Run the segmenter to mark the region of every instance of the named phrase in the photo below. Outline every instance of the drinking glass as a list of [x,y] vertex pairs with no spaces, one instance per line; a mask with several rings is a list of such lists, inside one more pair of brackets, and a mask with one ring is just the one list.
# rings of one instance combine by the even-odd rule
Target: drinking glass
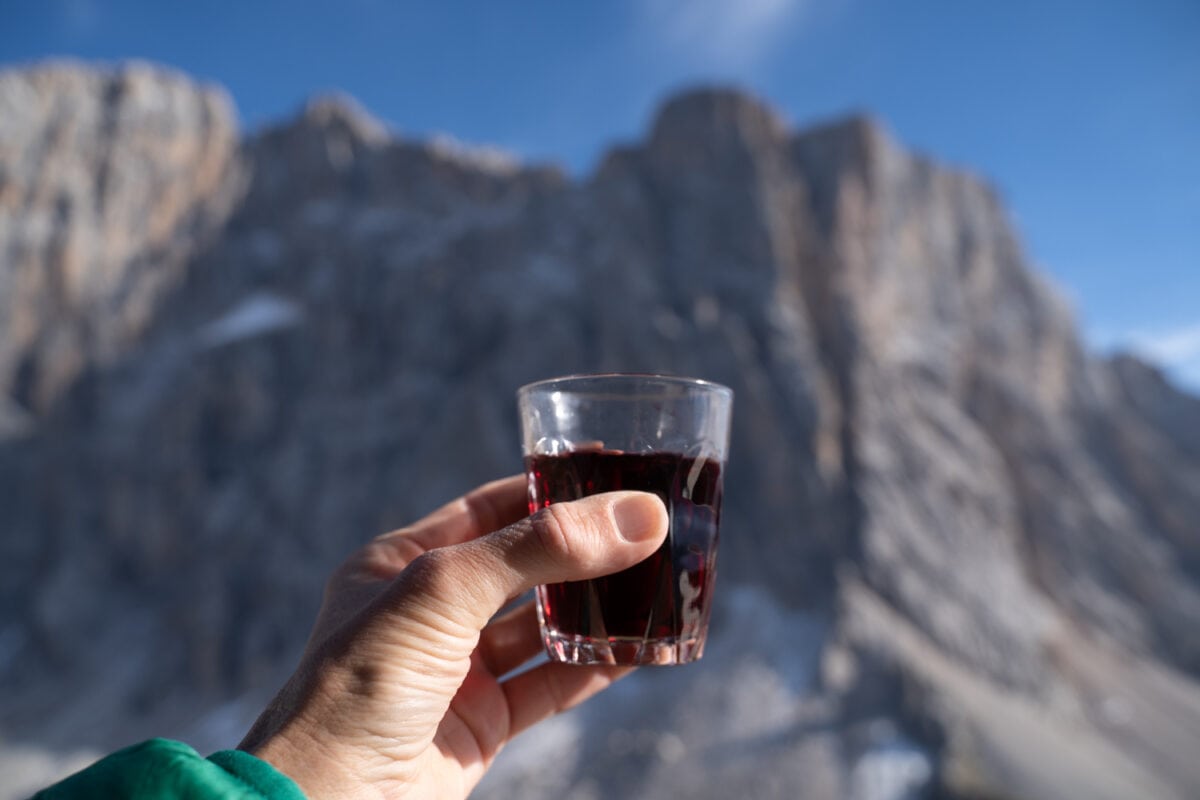
[[655,493],[666,505],[671,526],[663,544],[653,555],[628,569],[600,578],[537,587],[537,610],[545,649],[552,660],[576,664],[683,664],[700,658],[704,648],[715,574],[720,514],[733,392],[727,387],[702,380],[661,375],[607,374],[563,377],[532,383],[517,391],[531,514],[551,504],[613,490],[639,490]]

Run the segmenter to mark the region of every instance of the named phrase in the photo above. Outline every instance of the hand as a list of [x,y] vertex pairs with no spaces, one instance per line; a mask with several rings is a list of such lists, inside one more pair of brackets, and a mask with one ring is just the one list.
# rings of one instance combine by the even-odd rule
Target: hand
[[611,684],[629,669],[546,663],[513,677],[503,678],[542,649],[532,600],[490,622],[507,602],[539,584],[596,577],[626,568],[649,556],[666,537],[667,511],[655,496],[638,492],[615,492],[551,506],[528,518],[524,478],[514,477],[483,486],[410,527],[381,536],[350,557],[328,582],[324,603],[298,669],[239,746],[293,778],[309,798],[466,798],[506,742],[533,724],[577,704]]

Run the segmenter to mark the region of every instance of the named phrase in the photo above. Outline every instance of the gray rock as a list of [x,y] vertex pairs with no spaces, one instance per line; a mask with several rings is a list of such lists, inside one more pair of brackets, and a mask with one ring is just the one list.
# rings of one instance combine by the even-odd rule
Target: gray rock
[[587,180],[448,141],[405,141],[345,97],[315,99],[293,119],[240,140],[224,96],[155,67],[48,66],[0,74],[0,547],[0,655],[4,748],[31,768],[154,734],[182,735],[202,747],[228,746],[295,661],[327,572],[361,540],[402,524],[482,480],[519,470],[513,389],[531,379],[584,370],[661,370],[722,380],[738,392],[713,639],[702,663],[677,670],[646,671],[594,702],[515,742],[479,791],[480,796],[903,797],[1188,797],[1200,794],[1200,638],[1200,403],[1133,358],[1101,361],[1084,352],[1063,302],[1029,269],[998,195],[981,180],[904,151],[878,123],[860,117],[797,133],[756,100],[728,89],[690,92],[665,104],[645,143],[615,148]]
[[5,334],[0,346],[0,391],[34,416],[44,413],[79,374],[95,363],[109,363],[137,342],[163,295],[178,284],[190,255],[226,217],[239,184],[236,125],[231,104],[223,90],[197,86],[184,76],[133,62],[110,72],[56,64],[0,73],[0,312]]

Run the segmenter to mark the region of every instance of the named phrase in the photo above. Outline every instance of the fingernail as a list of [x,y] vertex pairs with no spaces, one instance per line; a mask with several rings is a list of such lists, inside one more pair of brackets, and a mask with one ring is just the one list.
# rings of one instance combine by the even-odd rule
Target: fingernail
[[626,541],[638,542],[659,536],[664,516],[664,509],[660,500],[652,495],[641,493],[631,493],[615,501],[612,510],[613,516],[621,535]]

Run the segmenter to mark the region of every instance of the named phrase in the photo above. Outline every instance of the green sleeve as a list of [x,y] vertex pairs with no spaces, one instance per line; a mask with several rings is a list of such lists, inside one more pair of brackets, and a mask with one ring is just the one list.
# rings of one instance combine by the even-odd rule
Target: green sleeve
[[102,797],[123,800],[275,800],[304,800],[304,796],[294,782],[265,762],[241,751],[220,751],[206,760],[187,744],[164,739],[153,739],[117,752],[37,794],[33,800],[79,800]]

